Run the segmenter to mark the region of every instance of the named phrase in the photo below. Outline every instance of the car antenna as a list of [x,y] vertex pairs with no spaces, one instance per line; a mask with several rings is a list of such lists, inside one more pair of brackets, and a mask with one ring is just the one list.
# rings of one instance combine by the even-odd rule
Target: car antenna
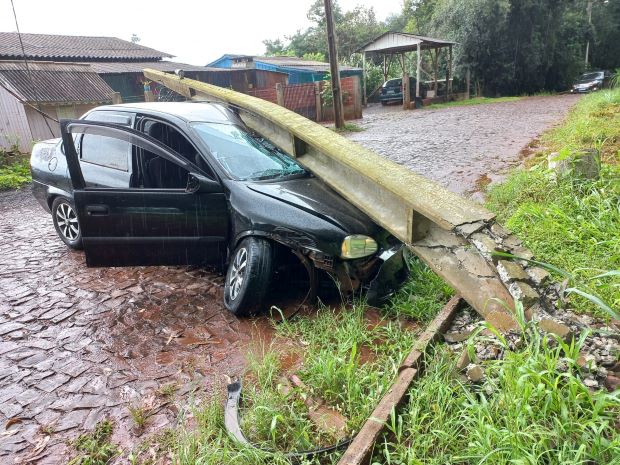
[[22,58],[24,62],[29,80],[32,88],[33,93],[37,99],[37,103],[36,107],[28,103],[32,107],[39,113],[43,116],[46,125],[52,136],[55,135],[52,129],[47,120],[50,119],[58,124],[59,121],[48,114],[41,110],[40,105],[40,100],[38,92],[29,67],[21,34],[19,27],[16,13],[13,0],[11,0],[11,4],[17,32],[22,54]]

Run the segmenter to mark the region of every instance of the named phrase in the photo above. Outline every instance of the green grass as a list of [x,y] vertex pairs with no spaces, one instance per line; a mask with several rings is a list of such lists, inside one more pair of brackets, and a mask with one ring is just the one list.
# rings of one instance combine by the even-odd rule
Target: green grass
[[602,152],[602,160],[611,163],[620,163],[620,88],[595,92],[583,97],[569,114],[565,122],[558,127],[546,133],[541,140],[552,152],[558,152],[563,148],[571,150],[586,148],[600,148]]
[[365,128],[363,128],[353,123],[351,123],[345,122],[345,124],[343,128],[339,129],[334,127],[335,126],[329,126],[331,127],[329,128],[338,133],[357,132],[361,132],[365,130]]
[[[242,428],[247,438],[267,450],[284,451],[307,450],[332,444],[338,441],[333,433],[317,428],[308,415],[308,408],[302,400],[308,395],[324,400],[328,406],[340,412],[348,419],[347,432],[351,434],[358,430],[394,380],[400,362],[412,347],[416,335],[394,318],[375,320],[365,317],[365,305],[361,301],[352,306],[335,309],[324,307],[314,316],[276,325],[277,338],[272,347],[262,348],[250,357],[248,372],[244,378],[242,420]],[[177,450],[179,464],[210,463],[272,463],[290,463],[280,455],[273,455],[235,445],[226,435],[222,427],[222,409],[220,401],[206,404],[195,413],[199,426],[196,431],[183,434]],[[295,372],[308,388],[304,393],[298,387],[287,393],[282,390],[283,375],[291,374],[290,369],[281,363],[287,346],[282,341],[295,341],[297,346],[291,350],[301,356],[302,362]],[[433,293],[427,297],[429,315],[423,315],[421,302],[415,312],[429,320],[448,298],[450,293],[431,285],[422,289]],[[333,454],[319,463],[336,463],[339,454]],[[425,265],[417,265],[419,275],[437,281],[421,269]],[[386,311],[392,317],[396,316],[389,307]],[[402,302],[407,298],[404,294],[398,297]],[[411,296],[415,289],[411,287],[408,291]]]
[[12,161],[6,165],[2,163],[2,159],[0,156],[0,191],[7,190],[17,189],[30,182],[31,182],[31,178],[29,160],[27,159],[19,159],[16,161]]
[[432,109],[439,109],[460,106],[465,106],[485,104],[494,103],[511,102],[516,101],[522,99],[522,97],[503,97],[495,98],[481,97],[477,97],[466,100],[462,100],[431,105],[423,108]]
[[[610,270],[620,269],[620,174],[620,166],[603,162],[600,180],[578,180],[565,177],[558,180],[546,170],[544,162],[528,170],[518,170],[512,173],[504,183],[489,189],[487,206],[498,215],[498,220],[514,232],[534,253],[538,260],[551,264],[572,274],[575,280],[571,284],[590,294],[597,295],[613,309],[620,310],[620,277],[616,275],[598,276]],[[620,119],[613,128],[604,121],[598,121],[600,114],[612,114],[620,108],[620,90],[612,92],[599,92],[583,98],[567,118],[566,125],[556,128],[542,138],[552,144],[551,150],[566,147],[573,149],[589,146],[602,138],[613,144],[620,140]],[[597,307],[582,297],[573,296],[570,301],[580,312],[597,312]]]
[[119,453],[118,447],[112,444],[110,440],[113,430],[113,425],[109,420],[105,420],[98,423],[92,432],[80,435],[72,444],[78,453],[69,463],[69,465],[106,465],[115,456]]
[[429,323],[454,293],[452,289],[424,263],[417,259],[410,260],[411,278],[399,291],[391,300],[387,308],[388,314],[392,316],[404,316],[423,323]]
[[561,345],[531,330],[527,347],[515,353],[504,346],[505,359],[484,363],[486,378],[481,386],[461,382],[454,374],[454,355],[441,347],[429,361],[425,375],[411,390],[408,403],[389,425],[390,432],[376,446],[373,463],[429,465],[460,464],[539,464],[554,465],[620,463],[620,436],[616,422],[620,416],[620,395],[599,391],[592,394],[581,381],[575,363],[579,353],[579,342],[572,346]]

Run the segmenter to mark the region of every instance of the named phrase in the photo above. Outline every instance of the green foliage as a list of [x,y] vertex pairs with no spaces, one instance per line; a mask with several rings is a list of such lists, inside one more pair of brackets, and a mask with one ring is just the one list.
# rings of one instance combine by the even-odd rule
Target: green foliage
[[467,106],[483,104],[492,103],[496,103],[509,102],[516,101],[521,99],[521,97],[503,97],[495,98],[481,97],[478,97],[467,100],[462,100],[445,103],[438,104],[434,104],[430,106],[424,108],[433,109],[437,109],[453,107],[458,106]]
[[[498,215],[498,219],[517,234],[534,253],[539,260],[571,272],[570,285],[580,292],[573,291],[572,302],[580,311],[595,311],[602,316],[608,316],[610,312],[597,303],[597,298],[616,313],[620,308],[620,276],[605,271],[620,269],[620,176],[620,166],[602,163],[600,180],[576,180],[566,176],[558,179],[541,164],[529,170],[517,170],[503,183],[490,189],[487,206]],[[562,146],[569,150],[596,145],[598,140],[607,140],[607,147],[613,147],[616,152],[620,138],[620,121],[618,114],[610,116],[610,111],[618,112],[620,105],[620,89],[614,91],[594,93],[582,99],[569,115],[565,123],[544,136],[543,140],[555,150]]]
[[[340,60],[346,60],[354,53],[357,48],[385,31],[385,25],[377,20],[374,9],[361,6],[357,6],[352,10],[344,12],[335,1],[333,7],[334,20],[338,45],[338,52]],[[323,57],[328,57],[324,11],[324,0],[315,0],[308,12],[307,16],[313,25],[304,30],[300,30],[291,36],[286,37],[287,45],[281,39],[265,40],[266,54],[291,54],[299,57],[318,54]]]
[[17,189],[30,182],[31,182],[31,177],[29,160],[25,158],[10,156],[5,152],[0,152],[0,191],[4,190]]
[[411,258],[410,262],[411,278],[398,292],[392,299],[388,308],[388,313],[400,316],[405,316],[424,323],[429,323],[441,309],[444,304],[453,294],[453,290],[438,276],[427,266],[417,258]]
[[90,433],[80,435],[73,443],[74,448],[78,451],[78,455],[68,463],[70,465],[106,465],[118,452],[118,448],[109,442],[113,429],[112,423],[107,419],[98,423],[93,431]]
[[528,345],[517,353],[504,347],[504,359],[484,363],[486,377],[481,387],[463,383],[453,376],[454,356],[445,350],[439,350],[429,362],[424,375],[413,387],[403,413],[389,425],[390,432],[375,448],[374,463],[441,465],[446,464],[550,464],[618,463],[620,459],[620,436],[615,428],[615,422],[620,414],[620,400],[618,396],[604,391],[590,392],[581,380],[576,364],[581,340],[572,346],[552,340],[550,336],[540,337],[536,331],[530,331]]
[[610,82],[610,86],[613,88],[619,87],[620,85],[620,68],[616,68],[611,78]]

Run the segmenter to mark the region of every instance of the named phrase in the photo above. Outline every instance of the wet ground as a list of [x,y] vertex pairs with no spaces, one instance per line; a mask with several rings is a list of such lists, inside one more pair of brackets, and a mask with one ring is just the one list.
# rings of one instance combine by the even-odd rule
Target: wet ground
[[384,107],[374,103],[364,110],[364,118],[353,122],[363,128],[363,132],[349,133],[347,137],[443,185],[454,192],[461,194],[470,194],[480,189],[481,185],[500,180],[510,168],[522,162],[521,152],[530,142],[551,126],[561,121],[568,110],[581,97],[573,95],[543,97],[529,97],[509,102],[446,108],[435,110],[431,107],[421,110],[403,111],[401,105],[389,105]]
[[[266,319],[239,320],[228,314],[221,304],[222,277],[215,272],[177,267],[85,268],[83,253],[68,250],[55,234],[49,214],[43,211],[27,189],[18,192],[0,193],[0,463],[66,463],[71,451],[66,441],[91,428],[103,417],[115,421],[114,442],[129,450],[151,434],[175,424],[191,392],[206,394],[222,386],[227,378],[242,373],[248,348],[272,337]],[[494,177],[519,160],[519,150],[547,127],[560,119],[577,98],[567,96],[524,99],[517,102],[451,109],[402,112],[399,107],[369,108],[360,124],[367,129],[350,137],[440,182],[459,193],[475,189],[477,179],[484,174]],[[143,430],[136,430],[129,408],[147,409],[151,414]],[[284,304],[303,298],[302,290]]]

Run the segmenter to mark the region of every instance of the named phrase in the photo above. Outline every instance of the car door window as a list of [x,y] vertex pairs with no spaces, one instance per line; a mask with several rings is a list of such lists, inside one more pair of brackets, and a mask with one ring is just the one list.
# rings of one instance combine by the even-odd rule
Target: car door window
[[94,187],[125,188],[130,187],[131,175],[131,158],[132,148],[131,144],[125,141],[109,137],[92,134],[85,134],[80,137],[79,150],[80,163],[85,181],[87,187]]
[[[147,150],[142,150],[139,164],[141,173],[138,187],[162,189],[186,189],[189,171],[170,161]],[[203,171],[207,175],[213,177],[211,170],[195,147],[182,133],[172,126],[161,121],[145,118],[139,124],[141,131],[157,140],[170,148]]]

